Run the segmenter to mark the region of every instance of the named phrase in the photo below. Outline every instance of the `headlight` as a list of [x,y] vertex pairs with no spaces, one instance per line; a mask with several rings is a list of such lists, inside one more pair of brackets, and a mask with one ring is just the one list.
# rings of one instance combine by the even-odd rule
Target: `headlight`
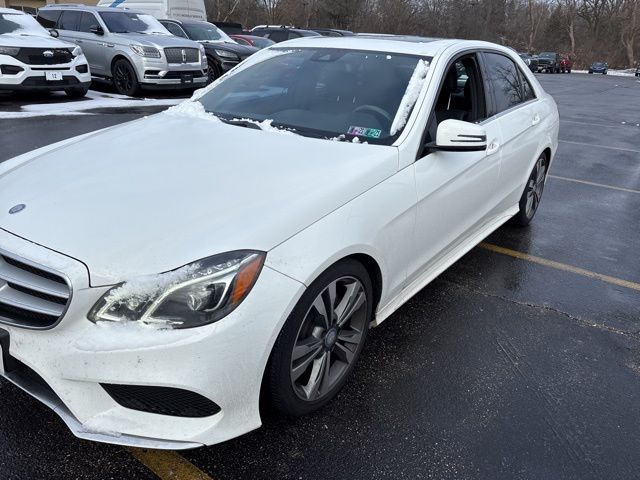
[[218,56],[229,59],[238,60],[239,60],[239,57],[235,54],[229,51],[216,49],[215,51]]
[[92,321],[136,321],[175,328],[191,328],[218,321],[235,309],[246,297],[255,283],[262,268],[266,253],[251,251],[235,251],[207,258],[167,273],[136,278],[113,287],[95,304],[87,317]]
[[527,65],[531,65],[531,59],[526,59],[525,61]]
[[144,57],[153,58],[161,58],[160,52],[157,48],[148,46],[139,45],[131,44],[130,46],[133,51],[137,54]]
[[20,48],[18,47],[14,47],[0,46],[0,54],[12,56],[14,56],[18,55]]
[[200,48],[200,55],[201,63],[204,65],[208,64],[207,63],[206,51],[204,47],[205,46],[200,45],[199,50]]
[[77,46],[74,48],[73,48],[71,52],[74,57],[77,57],[83,54],[81,47]]

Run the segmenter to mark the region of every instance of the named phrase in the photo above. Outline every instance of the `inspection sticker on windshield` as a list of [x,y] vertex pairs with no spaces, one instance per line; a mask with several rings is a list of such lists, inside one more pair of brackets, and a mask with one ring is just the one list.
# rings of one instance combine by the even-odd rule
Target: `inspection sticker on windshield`
[[362,136],[369,138],[380,138],[382,132],[380,129],[366,128],[367,127],[350,126],[347,133],[351,135]]

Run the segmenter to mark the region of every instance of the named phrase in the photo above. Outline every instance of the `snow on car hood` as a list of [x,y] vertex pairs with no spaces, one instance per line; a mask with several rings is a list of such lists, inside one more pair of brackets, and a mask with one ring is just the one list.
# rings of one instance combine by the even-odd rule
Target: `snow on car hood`
[[48,35],[44,31],[42,35],[32,34],[4,34],[0,35],[0,46],[28,47],[37,48],[67,48],[72,49],[76,47],[76,45],[55,38]]
[[[396,147],[345,143],[240,127],[200,118],[159,114],[75,139],[56,148],[25,155],[16,166],[10,160],[3,171],[0,163],[0,228],[81,261],[87,265],[93,286],[113,284],[135,276],[164,272],[214,254],[241,249],[269,250],[396,172],[398,160]],[[27,207],[17,214],[8,214],[10,208],[21,203]]]

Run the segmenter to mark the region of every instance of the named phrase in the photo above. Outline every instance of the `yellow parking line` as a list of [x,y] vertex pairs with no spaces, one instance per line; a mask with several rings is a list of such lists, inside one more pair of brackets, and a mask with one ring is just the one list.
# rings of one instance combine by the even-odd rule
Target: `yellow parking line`
[[566,181],[582,184],[604,188],[626,192],[631,193],[640,194],[640,190],[631,189],[622,187],[620,187],[583,180],[576,179],[553,175],[549,174],[548,177],[551,178]]
[[180,455],[173,451],[153,450],[127,447],[126,449],[139,461],[162,480],[212,480],[212,478]]
[[640,284],[610,276],[594,272],[588,270],[524,253],[488,243],[481,243],[479,246],[484,249],[494,252],[545,266],[568,272],[630,289],[640,291]]

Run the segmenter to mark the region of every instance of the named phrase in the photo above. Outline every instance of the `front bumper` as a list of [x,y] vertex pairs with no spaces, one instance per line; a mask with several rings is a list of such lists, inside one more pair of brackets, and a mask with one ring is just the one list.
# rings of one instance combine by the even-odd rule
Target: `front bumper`
[[[123,336],[118,325],[95,325],[86,319],[86,313],[107,288],[90,288],[87,270],[82,263],[24,240],[0,229],[0,250],[18,252],[21,257],[61,272],[69,278],[73,287],[72,300],[62,321],[50,330],[33,330],[0,324],[0,329],[9,333],[9,352],[3,352],[5,368],[15,359],[18,367],[2,371],[3,376],[52,408],[78,437],[109,443],[156,448],[181,449],[213,444],[236,437],[260,426],[259,400],[262,377],[272,347],[283,323],[304,289],[303,285],[265,266],[251,293],[241,306],[222,320],[211,325],[194,329],[161,331],[149,330]],[[197,393],[216,403],[221,411],[208,417],[195,418],[157,414],[123,407],[110,396],[101,384],[171,387]]]
[[171,88],[179,89],[182,88],[198,88],[206,85],[207,79],[207,68],[200,63],[168,64],[164,58],[154,59],[141,57],[135,59],[134,65],[136,69],[136,72],[142,86],[146,88],[156,88],[160,89]]
[[[55,91],[73,87],[88,86],[91,82],[91,76],[87,61],[84,55],[80,55],[67,64],[55,65],[30,65],[8,55],[0,55],[0,90],[20,91],[27,90],[36,90]],[[64,78],[60,81],[46,81],[46,72],[61,72]],[[10,69],[16,73],[1,73]],[[86,66],[86,71],[82,72],[77,70],[82,70]]]

